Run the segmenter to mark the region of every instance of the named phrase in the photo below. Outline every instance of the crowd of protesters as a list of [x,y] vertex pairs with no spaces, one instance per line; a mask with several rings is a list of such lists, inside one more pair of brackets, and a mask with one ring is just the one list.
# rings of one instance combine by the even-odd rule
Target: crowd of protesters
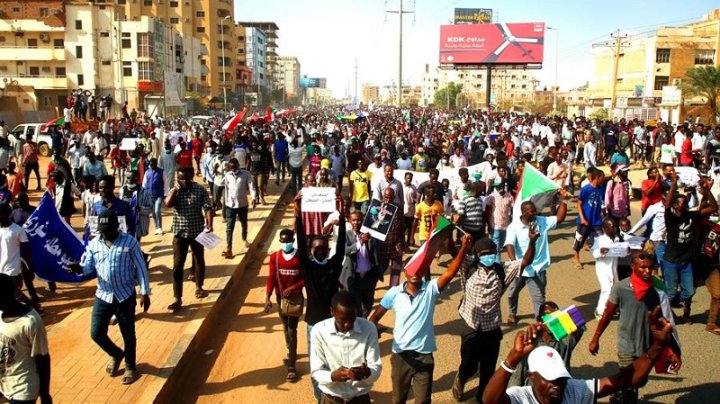
[[[267,204],[268,182],[287,183],[295,195],[295,226],[280,233],[281,249],[271,255],[265,308],[279,307],[288,355],[284,358],[288,382],[297,381],[297,332],[300,317],[289,306],[304,305],[313,389],[317,402],[369,403],[372,384],[381,374],[378,323],[387,310],[395,310],[391,363],[393,403],[406,402],[411,389],[417,403],[431,401],[435,344],[433,314],[434,304],[456,275],[461,281],[463,299],[458,312],[463,321],[461,359],[451,394],[462,401],[466,380],[480,374],[479,402],[544,402],[548,399],[587,402],[611,394],[623,402],[633,402],[653,363],[668,346],[667,368],[676,372],[683,363],[675,324],[689,323],[695,286],[704,280],[712,297],[707,331],[720,336],[717,318],[720,302],[719,246],[712,242],[720,232],[716,223],[720,180],[715,180],[720,154],[720,131],[715,124],[592,120],[582,117],[548,117],[509,112],[464,110],[455,114],[429,109],[378,108],[348,117],[342,109],[301,109],[290,115],[242,122],[230,131],[221,127],[230,116],[199,123],[185,117],[164,118],[122,108],[116,120],[107,97],[96,100],[80,91],[68,96],[65,126],[50,126],[52,157],[46,168],[39,166],[39,149],[33,138],[15,139],[3,128],[0,138],[0,188],[0,228],[6,253],[0,254],[3,288],[15,287],[17,298],[3,297],[3,320],[21,318],[35,325],[26,355],[35,359],[9,371],[31,371],[36,380],[23,388],[3,378],[2,393],[11,400],[49,399],[44,364],[49,363],[39,300],[33,281],[33,265],[22,225],[32,212],[28,191],[48,189],[60,216],[70,224],[76,215],[91,239],[82,262],[68,269],[78,272],[97,272],[99,278],[91,330],[92,339],[110,356],[106,371],[113,376],[125,360],[124,384],[136,381],[134,316],[137,284],[144,311],[150,307],[148,272],[153,257],[140,249],[152,221],[156,237],[172,231],[174,300],[167,310],[183,310],[183,281],[194,282],[196,299],[206,298],[204,246],[195,239],[203,232],[211,232],[218,213],[226,226],[224,258],[235,258],[235,224],[240,221],[241,249],[249,249],[248,211]],[[584,329],[561,340],[553,339],[542,319],[560,308],[546,299],[547,273],[553,260],[547,237],[566,220],[568,201],[578,207],[573,264],[582,271],[582,248],[591,251],[601,294],[594,314],[599,322],[588,348],[595,355],[603,331],[619,310],[618,358],[622,371],[608,379],[574,381],[569,359]],[[441,217],[456,227],[442,249],[453,257],[442,274],[434,278],[428,266],[422,273],[402,273],[410,254],[430,238]],[[518,298],[527,285],[538,324],[518,334],[512,351],[495,372],[503,325],[517,325]],[[546,215],[531,201],[516,205],[528,164],[543,173],[558,189]],[[337,196],[334,214],[301,210],[306,187],[332,187]],[[365,215],[394,204],[398,212],[382,242],[361,229]],[[641,183],[641,221],[631,224],[633,188],[627,173],[633,167],[647,169],[647,179]],[[107,338],[108,325],[119,324],[125,348],[118,347]],[[616,242],[637,242],[637,249],[626,255],[611,253]],[[375,306],[376,287],[387,275],[390,288]],[[500,317],[500,302],[507,290],[510,312],[504,322]],[[72,118],[94,122],[83,131],[73,131]],[[172,212],[172,228],[162,222],[163,211]],[[189,275],[184,271],[188,252],[193,260]],[[349,344],[349,352],[336,352],[341,344]],[[519,370],[524,376],[510,379]]]

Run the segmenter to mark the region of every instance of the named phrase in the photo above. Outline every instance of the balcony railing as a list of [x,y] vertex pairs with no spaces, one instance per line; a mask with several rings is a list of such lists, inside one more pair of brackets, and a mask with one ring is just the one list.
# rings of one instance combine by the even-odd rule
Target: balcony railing
[[12,46],[0,46],[0,60],[11,61],[63,61],[66,59],[65,54],[65,49],[61,47],[56,48],[51,46],[30,48],[25,46],[24,47]]

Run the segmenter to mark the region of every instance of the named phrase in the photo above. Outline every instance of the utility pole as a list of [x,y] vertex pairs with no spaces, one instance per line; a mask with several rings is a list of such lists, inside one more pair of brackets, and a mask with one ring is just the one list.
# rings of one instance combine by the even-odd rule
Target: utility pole
[[404,14],[414,14],[414,10],[406,11],[403,8],[403,0],[398,0],[399,6],[399,10],[389,10],[385,12],[387,13],[398,14],[399,18],[399,46],[398,69],[398,79],[397,102],[397,106],[400,107],[402,103],[402,59],[403,51],[402,53],[403,45],[403,20]]
[[357,58],[355,58],[354,73],[354,95],[358,100],[360,99],[358,96],[358,63]]
[[619,28],[615,34],[611,34],[611,38],[615,39],[614,50],[614,62],[612,82],[611,93],[611,107],[609,112],[609,116],[611,120],[613,120],[616,106],[616,100],[617,82],[619,71],[619,64],[620,52],[622,44],[622,40],[627,38],[627,35],[620,35],[620,31]]

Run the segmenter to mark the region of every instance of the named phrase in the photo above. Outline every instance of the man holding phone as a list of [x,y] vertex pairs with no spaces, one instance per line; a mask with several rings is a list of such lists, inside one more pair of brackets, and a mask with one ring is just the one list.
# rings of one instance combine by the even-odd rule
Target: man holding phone
[[[121,380],[122,384],[131,384],[140,377],[136,367],[136,341],[135,326],[136,284],[140,284],[141,306],[146,313],[150,306],[150,290],[147,266],[137,241],[133,236],[119,231],[118,215],[109,209],[99,215],[97,229],[100,235],[89,242],[80,263],[69,267],[76,273],[86,273],[97,272],[97,290],[91,318],[91,337],[111,358],[106,367],[106,373],[113,378],[117,373],[124,357],[126,365],[124,374]],[[113,315],[116,316],[125,347],[121,349],[107,337],[110,320]]]
[[321,404],[341,403],[346,404],[371,404],[369,393],[382,370],[376,325],[356,315],[358,304],[353,294],[347,291],[339,291],[333,297],[331,303],[332,318],[321,321],[313,326],[311,336],[310,368],[312,376],[318,383],[322,394],[320,400]]

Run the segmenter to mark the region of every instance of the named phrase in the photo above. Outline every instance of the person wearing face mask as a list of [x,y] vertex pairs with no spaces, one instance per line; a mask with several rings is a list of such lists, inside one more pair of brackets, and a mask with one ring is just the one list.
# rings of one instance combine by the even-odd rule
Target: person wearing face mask
[[[265,312],[268,313],[272,307],[272,296],[274,292],[278,307],[280,307],[280,297],[287,297],[297,293],[302,293],[304,285],[298,251],[294,246],[294,232],[287,228],[281,230],[279,235],[280,249],[269,256],[269,272],[266,284],[266,291]],[[297,329],[299,321],[299,317],[286,316],[279,312],[279,317],[282,322],[285,339],[287,354],[283,360],[287,367],[286,380],[290,382],[298,381],[296,366],[297,354]]]
[[[307,327],[308,352],[313,352],[310,345],[312,328],[316,323],[331,317],[330,307],[332,297],[341,287],[339,279],[342,271],[342,263],[345,256],[345,242],[337,242],[336,253],[332,258],[328,258],[329,252],[328,240],[323,236],[316,236],[312,238],[308,252],[307,247],[307,237],[304,231],[297,231],[298,257],[307,295],[305,319]],[[304,229],[303,218],[301,213],[302,193],[295,197],[294,211],[296,220],[295,229]],[[341,215],[339,219],[337,240],[346,240],[345,218]],[[313,378],[312,382],[315,398],[320,402],[320,392],[317,381]],[[343,201],[338,196],[337,201],[339,211],[343,211]]]
[[464,293],[458,312],[466,324],[462,333],[460,353],[461,362],[452,387],[453,398],[462,402],[465,383],[479,371],[479,385],[476,395],[478,402],[481,402],[482,395],[494,371],[502,338],[500,304],[501,298],[507,287],[519,274],[523,269],[532,263],[535,253],[535,242],[539,237],[539,232],[535,228],[527,230],[530,242],[522,259],[501,263],[497,263],[498,246],[487,236],[476,241],[469,256],[471,263],[462,267],[460,271],[461,284]]
[[139,180],[139,176],[138,172],[133,170],[128,172],[126,183],[120,190],[119,198],[129,203],[134,214],[133,220],[135,224],[135,236],[139,243],[141,238],[149,233],[150,214],[153,212],[153,203],[150,191],[138,185]]

